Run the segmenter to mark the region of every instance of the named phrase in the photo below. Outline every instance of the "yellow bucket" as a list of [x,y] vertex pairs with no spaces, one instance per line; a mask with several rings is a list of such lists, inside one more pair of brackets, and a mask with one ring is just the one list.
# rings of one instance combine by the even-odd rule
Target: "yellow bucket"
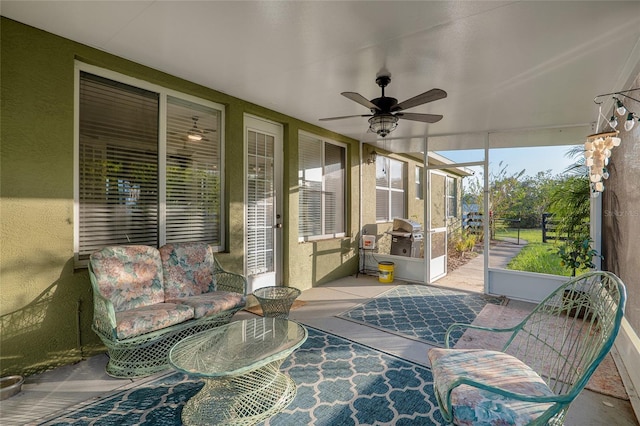
[[394,263],[386,261],[380,261],[378,264],[378,270],[379,274],[378,277],[380,283],[392,283],[394,280]]

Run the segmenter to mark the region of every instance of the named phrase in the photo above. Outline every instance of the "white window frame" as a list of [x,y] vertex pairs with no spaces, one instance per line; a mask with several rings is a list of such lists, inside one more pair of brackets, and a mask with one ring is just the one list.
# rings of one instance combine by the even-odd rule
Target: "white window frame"
[[[393,200],[392,195],[394,193],[402,193],[403,206],[402,207],[402,216],[406,218],[407,212],[407,163],[402,161],[385,156],[378,155],[376,162],[381,161],[389,161],[389,170],[392,166],[392,162],[399,163],[402,168],[402,188],[393,188],[391,179],[387,179],[387,186],[385,187],[377,185],[377,178],[376,181],[376,223],[387,223],[392,221],[396,216],[392,215],[393,210],[392,205]],[[387,193],[388,201],[388,208],[385,219],[378,219],[378,204],[377,206],[378,199],[377,195],[378,191],[384,191]],[[376,164],[376,171],[377,169],[377,162]]]
[[80,187],[79,161],[80,133],[80,113],[79,109],[80,97],[80,72],[85,72],[149,91],[156,92],[159,96],[158,151],[158,177],[159,181],[158,190],[159,215],[158,220],[158,244],[162,247],[166,242],[166,151],[167,137],[166,131],[167,121],[167,107],[168,97],[178,98],[207,107],[218,110],[220,114],[220,198],[220,230],[219,245],[211,247],[215,251],[223,251],[226,243],[224,230],[226,226],[224,189],[225,168],[225,106],[217,103],[190,95],[139,79],[116,72],[81,62],[76,60],[74,64],[74,265],[79,268],[87,266],[88,261],[79,259],[80,240],[79,236],[80,220],[80,205],[79,201]]
[[[304,236],[299,234],[298,239],[299,242],[312,241],[327,239],[344,237],[346,235],[347,223],[347,199],[348,195],[347,174],[348,167],[347,163],[348,157],[348,147],[346,144],[322,137],[312,133],[301,130],[298,133],[299,139],[303,136],[314,139],[323,144],[321,164],[322,164],[322,207],[324,213],[325,205],[325,198],[324,194],[325,190],[325,152],[324,145],[328,144],[337,146],[343,148],[344,152],[343,187],[343,192],[344,196],[343,203],[343,212],[342,212],[344,228],[343,232],[331,233],[325,233],[325,215],[322,213],[322,233],[318,235]],[[299,221],[298,231],[303,218],[299,215],[298,219]],[[298,173],[300,173],[300,167],[298,167]],[[300,181],[300,175],[297,180]]]

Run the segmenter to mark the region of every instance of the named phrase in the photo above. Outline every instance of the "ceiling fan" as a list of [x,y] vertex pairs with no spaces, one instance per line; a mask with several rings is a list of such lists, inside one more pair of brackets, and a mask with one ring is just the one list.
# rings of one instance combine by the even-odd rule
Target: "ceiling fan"
[[382,137],[385,137],[397,127],[397,123],[399,119],[403,119],[428,123],[434,123],[439,121],[444,117],[441,115],[433,114],[411,113],[403,112],[404,110],[447,97],[447,93],[443,90],[435,88],[399,103],[395,98],[385,96],[385,87],[390,83],[391,79],[390,75],[381,75],[376,78],[376,83],[381,87],[382,93],[381,97],[369,100],[360,94],[355,92],[341,92],[342,95],[370,109],[371,114],[355,115],[323,118],[319,121],[326,121],[343,119],[357,117],[370,117],[368,121],[370,125],[369,130],[376,133]]
[[203,129],[199,128],[197,123],[200,118],[199,116],[192,116],[193,125],[185,131],[185,126],[174,126],[168,132],[171,138],[171,142],[167,145],[171,148],[171,153],[167,154],[175,160],[182,161],[189,161],[199,148],[197,148],[198,144],[193,144],[193,142],[209,142],[210,140],[205,136],[206,134],[216,132],[216,129],[207,128]]
[[204,136],[206,133],[215,132],[215,129],[202,129],[198,128],[197,123],[200,117],[196,116],[192,116],[193,124],[192,128],[187,132],[187,136],[188,140],[193,141],[201,141],[203,140],[208,141]]

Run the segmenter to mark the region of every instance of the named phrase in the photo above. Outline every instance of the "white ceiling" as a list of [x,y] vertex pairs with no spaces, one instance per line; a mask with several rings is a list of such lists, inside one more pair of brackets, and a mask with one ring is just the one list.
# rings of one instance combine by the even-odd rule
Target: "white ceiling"
[[448,98],[411,109],[410,112],[444,114],[444,119],[432,125],[402,120],[392,138],[525,129],[570,128],[581,125],[578,133],[565,132],[571,140],[596,118],[597,109],[592,99],[597,95],[623,89],[640,70],[640,1],[502,1],[339,1],[257,1],[3,1],[0,8],[2,15],[226,93],[360,140],[374,141],[365,117],[322,123],[318,118],[369,113],[364,107],[341,96],[340,91],[355,91],[370,99],[381,95],[374,78],[383,69],[391,73],[392,81],[385,94],[401,101],[435,87],[448,91]]

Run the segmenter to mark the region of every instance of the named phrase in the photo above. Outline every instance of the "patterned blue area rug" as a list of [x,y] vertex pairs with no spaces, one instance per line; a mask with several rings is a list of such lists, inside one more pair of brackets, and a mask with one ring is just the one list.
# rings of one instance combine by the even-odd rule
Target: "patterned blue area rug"
[[[444,425],[433,394],[432,377],[430,370],[422,366],[327,333],[308,327],[309,335],[308,340],[284,362],[282,369],[297,383],[297,396],[286,410],[263,423],[264,426],[343,425]],[[181,425],[180,415],[185,402],[201,389],[202,383],[181,373],[174,372],[127,390],[116,392],[99,400],[84,404],[68,411],[64,415],[39,424],[46,425]]]
[[[472,323],[487,303],[503,304],[506,299],[499,297],[492,297],[477,293],[459,291],[424,285],[416,285],[406,284],[393,288],[370,301],[338,315],[338,317],[360,323],[389,332],[438,346],[443,347],[446,332],[449,326],[454,323]],[[464,330],[459,329],[452,332],[451,339],[453,345],[462,335]]]

